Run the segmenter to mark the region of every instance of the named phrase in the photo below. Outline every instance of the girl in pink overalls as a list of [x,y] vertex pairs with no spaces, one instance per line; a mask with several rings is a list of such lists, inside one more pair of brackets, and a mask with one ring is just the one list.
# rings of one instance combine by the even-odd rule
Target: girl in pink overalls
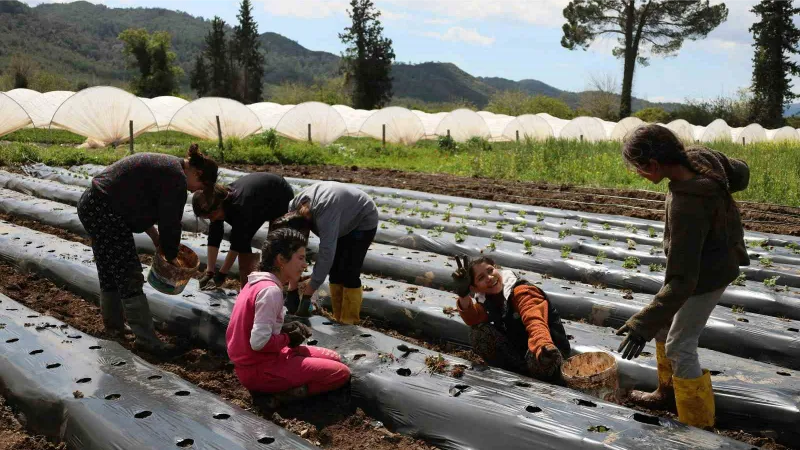
[[298,322],[284,323],[284,309],[283,286],[289,284],[296,285],[306,266],[306,250],[307,240],[303,234],[293,229],[285,228],[270,233],[263,246],[259,271],[251,273],[237,298],[227,330],[226,337],[228,355],[235,367],[235,372],[242,385],[253,393],[287,394],[293,398],[316,394],[337,389],[349,382],[350,372],[336,352],[324,348],[301,345],[311,333],[309,328]]

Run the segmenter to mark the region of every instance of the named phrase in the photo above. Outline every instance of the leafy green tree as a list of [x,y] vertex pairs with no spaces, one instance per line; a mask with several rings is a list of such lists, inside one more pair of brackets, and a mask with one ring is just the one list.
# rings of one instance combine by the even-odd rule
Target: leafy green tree
[[797,46],[800,42],[800,32],[793,22],[793,18],[800,12],[800,8],[795,8],[791,0],[781,1],[763,0],[750,10],[761,19],[748,29],[753,33],[755,53],[753,59],[753,92],[754,98],[752,120],[766,127],[776,128],[784,125],[783,110],[799,95],[793,94],[791,76],[800,76],[800,65],[790,59],[792,55],[800,53]]
[[352,100],[353,106],[358,109],[375,109],[380,108],[389,103],[393,95],[391,71],[392,63],[395,58],[391,39],[383,37],[383,28],[379,19],[381,13],[375,7],[371,0],[351,0],[348,14],[352,21],[351,27],[345,27],[345,33],[339,34],[339,38],[348,46],[343,55],[343,66],[346,81],[353,85]]
[[249,0],[242,0],[238,16],[239,24],[234,30],[234,47],[237,60],[241,69],[241,97],[245,103],[257,103],[262,99],[264,69],[265,59],[260,49],[258,26],[252,15],[252,6]]
[[675,1],[661,0],[572,0],[562,12],[567,22],[563,27],[562,47],[572,50],[582,47],[585,51],[596,38],[608,35],[617,35],[619,44],[611,53],[624,61],[623,75],[619,115],[621,119],[631,114],[632,87],[636,63],[647,66],[649,55],[667,56],[676,54],[686,39],[695,40],[704,37],[727,18],[728,10],[724,4],[710,5],[708,0]]
[[552,116],[564,119],[570,119],[574,117],[574,111],[562,100],[542,95],[538,95],[532,96],[522,91],[500,91],[491,95],[485,110],[493,113],[517,116],[528,114],[546,113]]
[[131,65],[139,70],[139,76],[131,84],[135,95],[150,98],[166,95],[175,95],[179,89],[178,79],[183,75],[182,69],[175,64],[176,56],[171,50],[171,38],[168,32],[161,31],[150,34],[144,29],[132,29],[126,30],[119,34],[118,39],[124,43],[123,51],[127,57],[132,58]]
[[196,92],[198,97],[203,97],[210,91],[209,82],[205,59],[202,54],[196,56],[194,67],[190,73],[190,87]]
[[209,94],[212,96],[225,97],[231,97],[230,68],[230,62],[228,56],[228,45],[225,36],[225,21],[215,15],[212,21],[212,27],[205,39],[206,46],[205,51],[205,57],[209,64],[208,77]]
[[670,116],[668,112],[661,108],[657,107],[651,107],[640,110],[632,115],[646,122],[651,123],[660,123],[664,124],[670,121]]

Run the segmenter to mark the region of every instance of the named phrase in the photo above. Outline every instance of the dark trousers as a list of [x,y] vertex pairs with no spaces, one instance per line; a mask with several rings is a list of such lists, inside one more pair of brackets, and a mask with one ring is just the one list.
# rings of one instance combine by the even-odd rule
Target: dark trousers
[[90,237],[101,289],[104,292],[118,292],[121,300],[144,294],[142,288],[144,281],[141,264],[139,260],[132,231],[120,216],[114,213],[105,196],[89,187],[84,193],[79,201],[77,210],[80,219],[86,231]]
[[340,284],[347,288],[357,288],[361,287],[360,275],[364,260],[368,250],[375,236],[377,229],[370,230],[356,230],[342,237],[337,240],[337,245],[332,267],[329,273],[329,282],[333,284]]

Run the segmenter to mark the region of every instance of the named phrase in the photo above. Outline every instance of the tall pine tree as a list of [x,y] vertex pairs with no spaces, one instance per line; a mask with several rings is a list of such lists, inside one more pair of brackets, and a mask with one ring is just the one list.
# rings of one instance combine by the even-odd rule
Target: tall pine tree
[[794,7],[791,0],[783,1],[762,0],[759,4],[755,5],[751,11],[760,17],[759,21],[751,26],[749,30],[753,33],[755,53],[753,59],[754,66],[753,75],[753,121],[770,128],[778,128],[784,125],[783,113],[786,106],[794,99],[798,97],[792,90],[791,76],[800,76],[800,66],[790,59],[791,55],[800,53],[797,46],[800,41],[800,32],[793,22],[793,16],[800,14],[800,9]]
[[190,72],[190,88],[196,91],[198,97],[203,97],[208,93],[210,88],[209,85],[208,73],[207,73],[205,60],[202,54],[197,54],[195,61],[194,69]]
[[211,96],[226,97],[231,97],[230,69],[228,54],[228,45],[225,36],[225,21],[216,16],[212,21],[212,27],[205,39],[206,46],[205,53],[205,57],[209,63],[208,78],[209,93]]
[[347,47],[343,55],[343,67],[347,82],[352,85],[352,102],[354,108],[370,110],[380,108],[387,104],[393,96],[391,68],[395,56],[392,46],[392,40],[382,36],[383,28],[379,19],[381,13],[375,7],[371,0],[351,0],[351,8],[348,12],[353,24],[338,36]]
[[238,16],[239,24],[234,30],[234,46],[236,54],[236,59],[239,64],[241,98],[246,103],[255,103],[261,101],[263,89],[262,81],[264,73],[264,57],[260,50],[258,27],[252,15],[252,6],[250,0],[242,0]]

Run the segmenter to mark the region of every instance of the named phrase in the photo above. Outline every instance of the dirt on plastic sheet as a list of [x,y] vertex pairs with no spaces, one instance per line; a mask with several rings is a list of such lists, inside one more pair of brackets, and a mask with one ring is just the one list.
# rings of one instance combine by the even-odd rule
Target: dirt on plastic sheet
[[[233,170],[254,171],[267,171],[284,176],[336,181],[411,190],[500,202],[523,204],[595,213],[620,215],[659,221],[664,220],[664,208],[665,194],[651,191],[584,187],[565,184],[550,184],[538,182],[508,180],[400,171],[389,169],[372,169],[368,168],[318,165],[313,166],[275,165],[256,166],[252,165],[230,165]],[[738,202],[746,230],[800,236],[800,208],[780,205],[750,202]]]
[[[34,274],[22,274],[8,264],[0,263],[0,292],[40,313],[52,316],[87,334],[106,339],[115,340],[149,362],[163,369],[174,373],[192,383],[244,409],[261,415],[265,418],[299,435],[314,444],[328,449],[425,450],[435,448],[422,441],[391,432],[381,423],[369,417],[350,403],[346,393],[338,391],[325,395],[316,396],[271,410],[254,403],[250,393],[241,386],[226,355],[212,352],[202,348],[192,348],[180,357],[167,361],[133,348],[134,337],[130,334],[117,340],[105,332],[98,307]],[[61,449],[61,447],[4,447],[3,435],[7,427],[0,427],[0,450],[28,450]],[[190,344],[174,336],[159,334],[163,340],[186,346]]]

